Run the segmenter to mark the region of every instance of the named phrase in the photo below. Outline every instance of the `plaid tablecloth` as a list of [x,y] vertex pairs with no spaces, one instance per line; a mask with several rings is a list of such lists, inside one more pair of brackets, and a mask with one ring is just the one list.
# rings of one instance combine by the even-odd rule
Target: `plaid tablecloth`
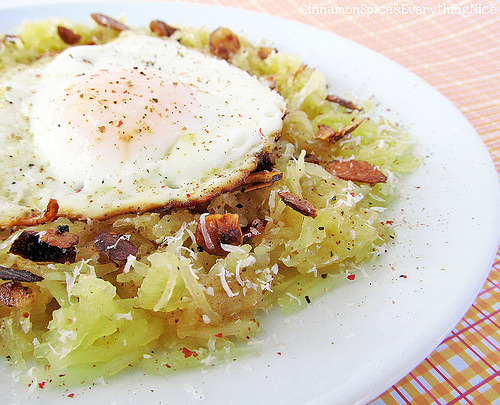
[[[329,0],[253,0],[242,2],[235,0],[198,0],[197,2],[245,8],[260,11],[313,25],[319,28],[332,31],[366,46],[392,59],[418,75],[445,95],[471,122],[487,146],[500,174],[500,3],[493,0],[476,1],[470,0],[447,1],[433,0]],[[455,329],[427,359],[404,378],[372,403],[377,405],[392,404],[490,404],[500,400],[500,251],[487,281],[474,304]]]

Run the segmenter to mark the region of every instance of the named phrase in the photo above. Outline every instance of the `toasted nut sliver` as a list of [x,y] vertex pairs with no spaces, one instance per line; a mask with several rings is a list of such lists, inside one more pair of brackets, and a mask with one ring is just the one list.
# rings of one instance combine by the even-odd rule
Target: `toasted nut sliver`
[[226,60],[233,54],[237,52],[240,48],[240,43],[238,38],[232,31],[227,28],[221,27],[212,32],[210,36],[210,49],[212,54],[222,59]]
[[0,302],[1,302],[10,307],[22,308],[27,306],[31,304],[34,300],[34,294],[30,287],[23,286],[20,282],[14,281],[10,281],[1,285],[0,286]]
[[275,49],[271,47],[259,47],[257,53],[259,57],[261,60],[265,60]]
[[2,266],[0,266],[0,279],[5,280],[23,282],[34,282],[41,281],[45,278],[34,274],[26,270],[18,269],[14,269]]
[[318,164],[320,163],[320,159],[313,154],[306,154],[304,158],[304,161],[310,163]]
[[171,26],[160,20],[154,20],[150,22],[150,30],[155,33],[159,36],[164,36],[168,37],[172,35],[173,33],[177,31],[177,29]]
[[209,215],[203,214],[197,226],[195,234],[196,242],[208,253],[220,256],[225,256],[229,253],[220,246],[223,244],[238,246],[242,244],[243,236],[241,228],[239,224],[239,216],[236,214],[215,214]]
[[267,187],[271,186],[274,183],[272,182],[268,182],[264,183],[255,183],[248,185],[244,185],[241,190],[244,193]]
[[19,218],[14,221],[12,225],[23,226],[32,226],[50,222],[56,218],[59,208],[59,206],[56,199],[50,199],[47,206],[45,212],[41,215],[37,217]]
[[99,251],[119,266],[124,265],[130,255],[135,256],[139,250],[133,243],[128,240],[128,235],[120,235],[104,231],[101,231],[94,239],[94,244]]
[[[42,240],[44,233],[31,230],[24,230],[14,241],[11,246],[9,252],[10,253],[18,255],[26,259],[37,262],[47,262],[64,263],[68,262],[73,263],[76,257],[76,248],[75,246],[78,241],[77,236],[68,233],[61,242],[61,240],[52,245],[47,242],[53,242],[49,236],[45,241]],[[57,246],[57,244],[69,247],[63,248]],[[72,241],[76,243],[68,243],[68,241]]]
[[243,243],[247,243],[257,236],[258,236],[263,233],[268,222],[267,220],[255,219],[251,224],[247,226],[242,228],[243,238]]
[[10,43],[14,43],[20,38],[16,35],[6,34],[0,39],[0,43],[5,44]]
[[295,79],[301,72],[302,72],[306,69],[307,65],[301,65],[294,73],[293,75]]
[[276,169],[271,170],[264,170],[257,172],[250,173],[246,179],[244,184],[265,183],[272,183],[281,180],[283,176],[282,172]]
[[362,118],[361,120],[357,121],[345,126],[339,130],[336,130],[329,126],[322,124],[318,125],[318,131],[314,134],[314,138],[331,142],[335,142],[339,140],[359,127],[360,123],[361,124],[368,118]]
[[67,44],[73,45],[78,43],[80,41],[81,37],[80,35],[75,33],[70,29],[67,28],[63,26],[59,26],[57,27],[58,33],[63,42]]
[[115,19],[112,18],[106,15],[98,13],[94,13],[92,14],[91,15],[92,19],[100,25],[120,32],[129,29],[129,27]]
[[57,247],[61,249],[70,249],[77,245],[79,241],[79,236],[68,232],[62,232],[58,229],[49,228],[51,229],[46,230],[44,234],[40,237],[40,241],[44,242],[52,246]]
[[341,179],[367,183],[373,186],[378,183],[384,183],[387,181],[387,177],[375,166],[365,161],[357,160],[351,160],[347,161],[334,161],[326,165],[325,170]]
[[327,101],[333,102],[340,105],[353,110],[360,110],[360,108],[350,101],[334,95],[328,95],[326,98]]
[[285,204],[301,214],[315,218],[317,215],[316,209],[312,203],[305,199],[288,192],[280,191],[278,193],[281,199]]

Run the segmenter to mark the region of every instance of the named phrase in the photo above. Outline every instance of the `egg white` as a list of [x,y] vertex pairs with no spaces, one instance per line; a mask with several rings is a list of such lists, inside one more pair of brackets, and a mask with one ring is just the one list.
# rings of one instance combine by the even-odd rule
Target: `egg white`
[[[129,33],[103,46],[78,46],[24,68],[18,67],[3,73],[0,86],[0,168],[2,175],[0,211],[0,226],[14,225],[19,218],[37,214],[45,209],[50,198],[57,199],[60,214],[71,218],[103,218],[125,212],[143,212],[162,207],[191,206],[237,186],[257,165],[259,155],[272,147],[281,130],[286,106],[284,99],[256,78],[224,61],[183,46],[174,40]],[[155,87],[150,88],[152,95],[144,106],[147,113],[137,120],[137,102],[132,100],[134,122],[129,124],[127,110],[119,109],[114,120],[98,112],[89,117],[85,109],[95,109],[95,96],[100,97],[101,107],[110,99],[103,96],[102,79],[107,72],[129,83],[133,89],[140,73],[156,84],[165,82],[170,87],[161,96],[169,106],[158,113],[163,105],[155,95]],[[103,136],[131,124],[132,137],[122,133],[115,136],[125,139],[126,147],[119,143],[105,145],[99,134],[89,140],[86,135],[97,127]],[[96,79],[101,80],[97,90],[92,86]],[[173,85],[181,88],[179,95],[173,91]],[[89,107],[78,102],[86,97]],[[117,106],[122,99],[111,99]],[[151,130],[152,125],[159,126],[159,130]]]

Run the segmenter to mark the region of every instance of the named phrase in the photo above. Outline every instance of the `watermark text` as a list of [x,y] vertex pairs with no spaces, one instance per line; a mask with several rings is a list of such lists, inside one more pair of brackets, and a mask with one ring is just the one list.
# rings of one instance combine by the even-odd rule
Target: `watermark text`
[[302,4],[299,8],[300,13],[306,15],[314,14],[317,15],[321,14],[332,15],[364,15],[367,17],[374,15],[413,15],[460,15],[466,17],[475,14],[496,14],[498,10],[495,6],[487,6],[480,3],[458,6],[460,5],[440,3],[434,6],[422,6],[405,3],[395,3],[387,5],[367,4],[362,4],[358,6],[337,6],[331,5],[325,6],[321,6],[310,4]]

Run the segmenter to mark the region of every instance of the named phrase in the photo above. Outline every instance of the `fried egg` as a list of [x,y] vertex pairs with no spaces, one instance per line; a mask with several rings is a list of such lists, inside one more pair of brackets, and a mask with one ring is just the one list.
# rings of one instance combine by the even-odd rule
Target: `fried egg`
[[2,175],[0,213],[0,227],[15,224],[20,218],[38,215],[44,210],[51,198],[59,203],[59,214],[71,218],[104,218],[122,213],[143,212],[154,209],[189,206],[205,201],[240,184],[256,166],[261,154],[271,149],[281,130],[286,104],[282,97],[255,78],[237,67],[200,51],[184,47],[174,40],[130,33],[104,45],[78,46],[24,68],[19,66],[4,73],[0,87],[0,154]]

